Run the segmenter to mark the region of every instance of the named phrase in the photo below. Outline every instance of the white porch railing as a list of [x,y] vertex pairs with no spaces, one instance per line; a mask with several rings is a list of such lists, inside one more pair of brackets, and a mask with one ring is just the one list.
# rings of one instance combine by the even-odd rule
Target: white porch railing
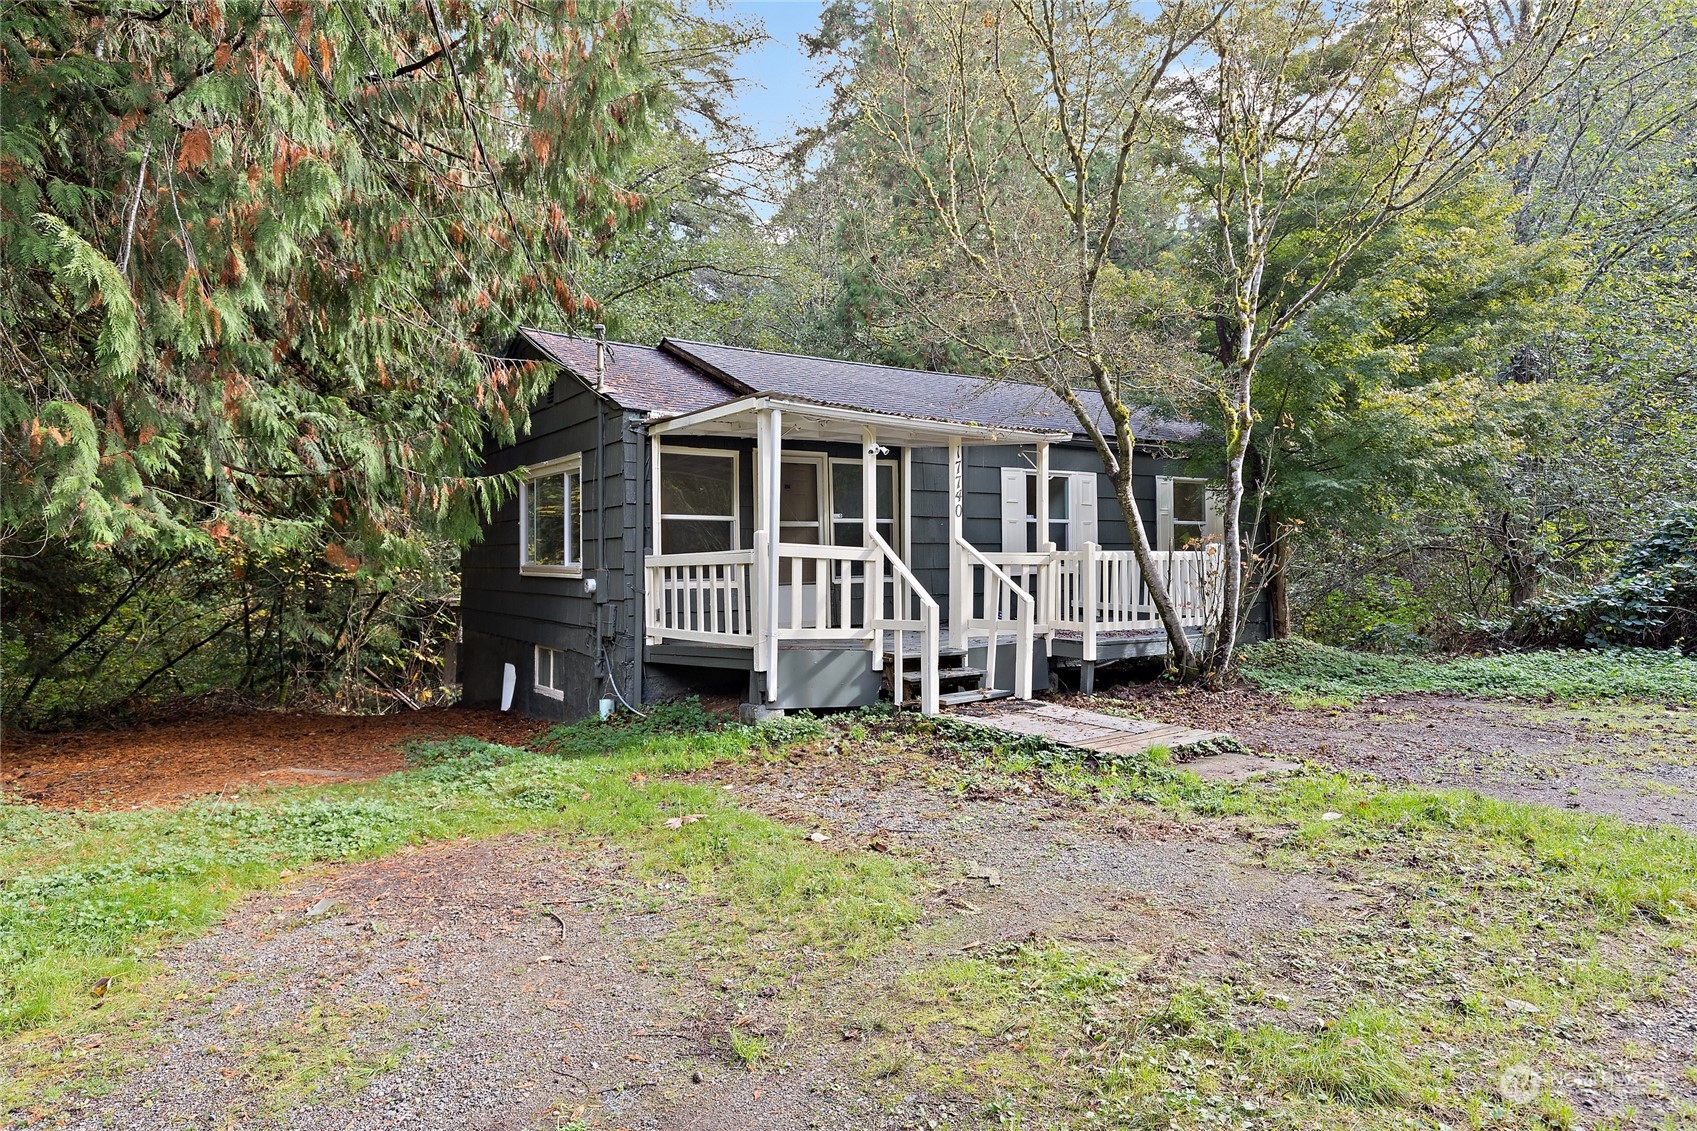
[[[1011,574],[1034,597],[1040,633],[1080,632],[1083,642],[1083,659],[1095,660],[1097,634],[1104,632],[1162,631],[1163,627],[1149,588],[1132,551],[1105,551],[1089,543],[1082,550],[984,555]],[[1158,552],[1153,556],[1186,628],[1212,628],[1222,605],[1224,555],[1218,546],[1200,550]]]
[[[962,567],[956,571],[962,589],[952,604],[961,615],[959,626],[951,625],[955,646],[970,647],[972,638],[986,637],[985,686],[990,689],[1011,690],[1016,699],[1032,698],[1032,661],[1036,616],[1036,597],[997,564],[965,540],[957,538],[954,545]],[[1004,682],[997,680],[1000,637],[1011,630],[1015,638],[1013,680]]]
[[[873,670],[881,670],[886,651],[893,656],[895,702],[902,703],[908,632],[916,633],[921,675],[921,710],[935,714],[938,704],[939,605],[885,540],[874,532],[870,546],[825,546],[781,542],[774,556],[763,529],[750,550],[652,556],[647,559],[647,636],[650,643],[673,641],[752,648],[754,670],[767,673],[768,689],[775,689],[778,645],[785,641],[861,642],[871,654]],[[1131,551],[1104,551],[1091,544],[1080,550],[1027,553],[983,553],[963,539],[955,542],[960,590],[954,601],[954,642],[965,647],[982,640],[986,647],[986,686],[1031,698],[1033,636],[1079,632],[1083,659],[1095,661],[1099,633],[1159,631],[1163,628],[1146,582]],[[1223,554],[1218,547],[1154,555],[1186,628],[1211,628],[1219,615],[1223,579]],[[1015,647],[1012,677],[1001,671],[999,643],[1011,632]]]
[[756,532],[752,550],[652,556],[647,558],[647,637],[650,644],[673,641],[753,648],[754,670],[767,673],[769,693],[775,697],[778,645],[785,641],[862,642],[870,653],[873,670],[882,670],[887,644],[897,667],[893,681],[897,705],[902,701],[907,632],[917,633],[920,660],[921,710],[934,715],[938,706],[939,606],[884,539],[874,532],[871,547],[779,543],[774,562],[765,530]]
[[916,632],[920,664],[920,698],[922,714],[935,715],[939,708],[939,679],[940,615],[938,602],[921,584],[887,542],[874,530],[870,537],[881,555],[872,591],[880,596],[872,623],[874,634],[872,643],[875,669],[881,664],[888,636],[893,664],[891,683],[894,704],[899,707],[903,701],[905,690],[905,633]]
[[778,614],[777,633],[780,638],[814,640],[870,639],[872,631],[866,597],[873,570],[882,557],[880,551],[866,547],[780,543],[777,554]]
[[651,556],[646,559],[647,634],[651,644],[667,639],[698,643],[751,646],[755,639],[754,595],[749,583],[754,551],[734,551]]

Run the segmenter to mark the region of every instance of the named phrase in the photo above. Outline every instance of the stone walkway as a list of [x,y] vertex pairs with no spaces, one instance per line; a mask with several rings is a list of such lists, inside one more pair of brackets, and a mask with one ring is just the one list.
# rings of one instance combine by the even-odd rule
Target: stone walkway
[[[1034,701],[1002,702],[976,707],[960,714],[976,723],[1014,734],[1039,736],[1058,743],[1102,754],[1119,755],[1142,752],[1160,746],[1179,754],[1187,748],[1231,737],[1225,733],[1114,715],[1064,705]],[[1207,780],[1244,781],[1259,774],[1293,772],[1300,765],[1228,750],[1181,761],[1186,769]]]

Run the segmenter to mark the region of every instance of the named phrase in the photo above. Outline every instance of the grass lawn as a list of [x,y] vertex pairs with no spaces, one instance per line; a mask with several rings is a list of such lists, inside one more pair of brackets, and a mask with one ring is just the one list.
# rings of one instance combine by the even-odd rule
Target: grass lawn
[[[58,1050],[80,1035],[154,1023],[169,1007],[154,955],[167,941],[208,931],[235,901],[314,864],[372,859],[414,843],[522,832],[604,839],[625,849],[638,878],[682,878],[702,905],[734,904],[746,929],[857,957],[887,941],[912,920],[911,882],[900,862],[875,854],[844,856],[819,852],[770,820],[735,807],[723,792],[677,777],[716,763],[759,757],[823,730],[814,720],[777,720],[760,727],[721,726],[693,709],[655,711],[649,721],[620,729],[589,725],[557,729],[539,751],[522,750],[469,739],[420,745],[409,752],[415,768],[373,782],[317,789],[287,789],[256,801],[89,814],[0,803],[0,920],[0,1074],[0,1112],[18,1106],[68,1068]],[[671,830],[667,818],[700,813],[715,819]]]
[[[98,814],[0,806],[0,1112],[112,1084],[112,1057],[142,1059],[176,989],[155,956],[170,940],[211,930],[236,900],[300,869],[378,857],[412,843],[530,831],[615,845],[644,901],[679,926],[654,944],[656,959],[767,979],[799,1032],[837,1029],[851,1015],[872,1037],[851,1047],[857,1086],[894,1095],[919,1088],[958,1098],[958,1126],[1252,1128],[1692,1126],[1697,1075],[1649,1098],[1655,1119],[1579,1112],[1574,1081],[1627,1068],[1644,1057],[1614,1022],[1684,1002],[1697,968],[1697,837],[1449,791],[1386,788],[1324,771],[1242,786],[1206,785],[1156,755],[1086,765],[1070,752],[956,723],[871,714],[726,727],[683,707],[636,725],[559,727],[533,751],[463,740],[414,748],[408,770],[367,784],[279,791],[249,801]],[[1128,938],[1102,942],[1043,932],[963,949],[957,933],[970,917],[929,912],[945,864],[923,853],[823,843],[698,775],[774,764],[813,763],[857,783],[899,781],[971,821],[975,797],[1047,798],[1078,836],[1103,845],[1152,829],[1175,843],[1228,844],[1270,884],[1300,881],[1351,893],[1359,913],[1315,926],[1269,927],[1268,945],[1222,963],[1183,953],[1158,957]],[[731,1029],[726,1052],[751,1071],[767,1071],[782,1040]],[[103,1051],[66,1056],[94,1033],[113,1037]]]

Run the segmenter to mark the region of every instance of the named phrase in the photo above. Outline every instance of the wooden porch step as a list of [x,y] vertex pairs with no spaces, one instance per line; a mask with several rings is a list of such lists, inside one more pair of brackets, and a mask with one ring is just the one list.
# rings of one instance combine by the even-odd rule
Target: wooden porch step
[[[938,666],[940,671],[956,669],[964,665],[967,653],[965,648],[950,647],[946,646],[938,649]],[[905,651],[903,655],[904,668],[909,671],[917,671],[921,661],[921,655],[916,651]],[[893,668],[895,659],[894,653],[886,650],[884,657],[886,668]]]
[[980,688],[939,694],[938,701],[942,706],[958,706],[970,703],[974,703],[1013,697],[1013,692],[1008,690],[986,689]]
[[[969,679],[981,679],[987,674],[983,668],[961,666],[959,667],[940,667],[937,674],[940,683],[958,682]],[[922,680],[922,673],[914,668],[903,673],[906,683],[917,684]]]

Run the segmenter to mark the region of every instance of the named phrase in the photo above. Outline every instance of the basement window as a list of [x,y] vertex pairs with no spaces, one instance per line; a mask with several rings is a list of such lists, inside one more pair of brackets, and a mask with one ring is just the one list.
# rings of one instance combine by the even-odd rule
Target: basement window
[[564,651],[537,645],[535,649],[535,669],[534,690],[539,694],[557,700],[563,700],[566,657]]

